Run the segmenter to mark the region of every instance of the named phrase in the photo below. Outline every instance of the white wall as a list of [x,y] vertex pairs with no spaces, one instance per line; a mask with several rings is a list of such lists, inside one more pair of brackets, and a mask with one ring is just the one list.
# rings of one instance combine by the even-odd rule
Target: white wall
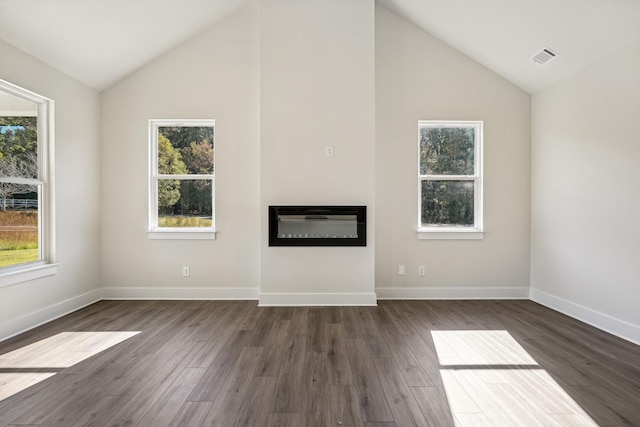
[[[529,182],[530,96],[371,0],[264,0],[219,24],[148,65],[102,94],[102,235],[102,279],[107,297],[226,296],[237,290],[260,290],[262,304],[297,303],[373,303],[375,287],[390,297],[396,289],[462,290],[456,297],[526,297],[529,277]],[[218,240],[214,241],[148,241],[146,235],[147,201],[147,120],[151,118],[212,118],[216,120]],[[484,241],[417,241],[415,229],[417,220],[416,138],[419,119],[485,120],[485,220],[487,231]],[[368,206],[369,227],[367,248],[293,248],[268,246],[267,206],[290,204],[360,204]],[[407,265],[407,277],[394,275],[398,263]],[[190,265],[193,277],[181,278],[181,265]],[[427,265],[427,276],[417,278],[417,265]],[[334,146],[335,157],[325,158],[324,146]]]
[[542,92],[533,96],[532,221],[531,285],[534,299],[640,343],[640,286],[640,230],[637,225],[640,209],[640,197],[638,171],[640,164],[640,41],[617,54]]
[[[258,297],[260,252],[259,201],[259,69],[258,10],[251,5],[154,61],[102,93],[102,282],[107,297]],[[217,240],[147,240],[148,199],[148,119],[215,119]],[[191,278],[182,278],[182,266],[191,266]]]
[[[376,287],[380,297],[527,297],[529,278],[530,158],[530,95],[382,6],[376,6],[376,216]],[[424,120],[484,120],[484,220],[486,232],[483,240],[417,240],[418,186],[417,180],[418,122]],[[397,276],[398,264],[406,265],[406,276]],[[426,266],[426,275],[418,278],[417,269],[420,264]]]
[[[375,304],[374,285],[374,183],[375,171],[374,0],[266,0],[262,2],[261,21],[261,197],[262,239],[261,304],[303,303],[312,304]],[[368,229],[366,247],[268,247],[267,209],[269,205],[367,205]],[[334,158],[325,158],[325,146],[334,146]]]
[[[267,246],[267,206],[271,204],[360,204],[369,206],[370,224],[374,223],[374,112],[374,0],[320,0],[314,1],[268,0],[252,5],[157,59],[102,93],[102,281],[105,297],[257,297],[260,288],[262,304],[296,303],[300,294],[307,303],[374,302],[374,232],[370,226],[367,248],[271,248]],[[212,118],[216,120],[216,207],[218,235],[215,241],[147,240],[147,121],[152,118]],[[323,156],[325,145],[335,146],[335,157],[328,159]],[[181,278],[181,266],[191,266],[191,278]],[[335,299],[307,300],[328,293]]]
[[0,40],[0,78],[55,101],[56,201],[57,256],[60,266],[57,275],[0,288],[0,340],[35,325],[99,299],[99,251],[100,192],[99,171],[99,94],[67,76]]

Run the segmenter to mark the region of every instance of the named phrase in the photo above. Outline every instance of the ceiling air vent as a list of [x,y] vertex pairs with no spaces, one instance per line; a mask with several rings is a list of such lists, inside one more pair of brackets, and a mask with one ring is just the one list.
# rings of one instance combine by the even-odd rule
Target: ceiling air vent
[[558,54],[550,49],[546,48],[544,48],[530,59],[538,65],[544,65],[556,57]]

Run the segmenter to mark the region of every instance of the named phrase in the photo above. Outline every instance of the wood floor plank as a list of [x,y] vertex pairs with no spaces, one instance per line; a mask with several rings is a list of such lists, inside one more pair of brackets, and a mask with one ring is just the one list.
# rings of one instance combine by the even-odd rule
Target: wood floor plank
[[142,419],[138,422],[137,427],[153,427],[168,426],[179,412],[181,407],[197,382],[201,379],[205,372],[206,368],[186,368],[177,376],[175,380],[170,386],[149,409]]
[[142,330],[147,331],[140,334],[138,339],[144,343],[140,345],[137,351],[143,354],[153,354],[159,349],[166,344],[167,338],[171,333],[174,322],[179,321],[182,312],[177,310],[172,312],[165,307],[160,307],[152,315],[153,322],[142,322]]
[[415,335],[405,335],[401,337],[405,342],[429,379],[428,384],[435,387],[442,392],[444,392],[444,386],[442,381],[442,377],[440,373],[440,361],[435,349],[426,343],[421,336]]
[[301,418],[301,426],[306,426],[310,427],[319,426],[329,426],[332,418],[330,406],[330,390],[331,386],[325,383],[306,383],[303,397],[304,409]]
[[255,329],[264,318],[268,315],[269,311],[273,312],[273,307],[257,307],[256,309],[249,311],[247,315],[245,316],[237,327],[237,329],[251,331]]
[[312,307],[308,311],[307,319],[308,327],[308,331],[306,335],[307,339],[306,347],[308,351],[321,352],[326,352],[326,340],[325,335],[326,329],[324,326],[327,322],[327,316],[325,312],[322,308]]
[[[237,418],[233,426],[242,427],[261,427],[266,423],[273,407],[275,403],[273,398],[276,391],[277,379],[273,377],[254,377],[250,385],[241,407],[238,412]],[[230,424],[220,425],[220,427],[228,427]]]
[[386,300],[379,302],[380,310],[384,312],[399,334],[404,335],[414,335],[418,333],[411,323],[407,322],[407,317],[400,304],[396,301],[390,301]]
[[[44,420],[41,409],[46,407],[48,401],[52,399],[59,399],[61,394],[68,393],[76,387],[82,378],[76,375],[58,374],[38,384],[0,402],[0,425],[7,425],[16,419],[39,416]],[[44,412],[47,416],[51,414]]]
[[353,375],[356,388],[356,392],[362,421],[394,421],[393,415],[386,398],[383,387],[378,376],[374,363],[364,338],[351,338],[346,340],[346,346]]
[[407,330],[397,326],[389,317],[384,310],[376,310],[375,319],[381,333],[388,345],[394,359],[401,369],[408,386],[433,386],[433,382],[429,378],[406,342],[403,338]]
[[212,301],[209,301],[210,304],[203,309],[208,316],[197,329],[191,338],[192,340],[205,341],[212,339],[217,331],[230,321],[229,319],[231,316],[239,311],[236,305],[230,304],[216,304]]
[[79,412],[80,417],[72,424],[67,425],[71,427],[100,427],[106,425],[110,418],[126,404],[130,397],[128,396],[102,396],[94,402],[91,406],[85,407],[81,410]]
[[[257,307],[255,301],[165,301],[102,301],[0,343],[0,377],[0,426],[172,426],[289,426],[304,427],[433,425],[437,426],[532,425],[567,426],[588,425],[587,417],[600,426],[640,426],[640,347],[529,301],[381,301],[378,307]],[[107,348],[97,332],[120,333],[139,330],[138,334]],[[55,340],[55,336],[69,336],[83,358],[68,357],[66,353],[76,351]],[[43,373],[51,376],[29,387],[30,375]],[[10,389],[9,378],[28,387],[20,391]],[[64,364],[53,368],[54,359]]]
[[264,350],[261,355],[255,374],[255,376],[278,376],[281,365],[282,355],[286,347],[287,338],[290,332],[291,324],[291,320],[275,320],[273,323],[264,346]]
[[0,401],[4,400],[49,378],[56,375],[56,371],[50,372],[19,372],[19,370],[15,372],[0,372]]
[[327,358],[327,365],[329,377],[329,383],[332,385],[349,385],[353,384],[353,380],[351,370],[346,352],[345,345],[344,329],[341,324],[335,323],[325,324],[326,331],[325,335],[327,342],[325,346],[327,350],[326,354]]
[[278,318],[279,309],[275,307],[262,307],[262,315],[258,318],[254,328],[248,330],[251,332],[251,336],[246,346],[258,347],[259,346],[264,346],[267,342],[268,336],[273,324]]
[[78,383],[81,379],[75,376],[68,376],[73,378],[69,378],[69,383],[62,388],[66,392],[58,393],[54,393],[47,395],[27,412],[25,412],[16,418],[11,420],[9,424],[34,424],[39,425],[46,421],[53,413],[57,413],[59,410],[75,400],[79,397],[77,390]]
[[393,419],[398,425],[407,426],[426,426],[427,422],[414,397],[406,383],[395,360],[390,357],[385,359],[375,359],[374,362],[380,378],[391,410],[393,414]]
[[394,422],[367,422],[362,425],[365,427],[397,427],[397,424]]
[[229,339],[238,335],[246,337],[248,333],[237,334],[237,331],[242,330],[241,326],[247,316],[253,313],[252,306],[248,304],[241,304],[237,302],[231,302],[232,311],[226,315],[216,320],[212,325],[208,338],[201,337],[205,343],[201,350],[197,353],[193,357],[189,367],[210,367],[214,361],[228,344]]
[[93,406],[101,397],[97,394],[81,394],[79,395],[74,395],[73,399],[68,403],[60,408],[59,410],[53,412],[44,422],[40,423],[41,426],[52,427],[67,427],[77,422],[82,414],[82,409],[88,406]]
[[224,426],[232,425],[236,418],[245,398],[259,362],[263,351],[263,347],[244,347],[232,369],[232,373],[227,379],[204,422],[205,425],[219,425]]
[[302,375],[304,368],[304,362],[306,350],[306,338],[302,335],[289,334],[282,356],[282,362],[277,380],[277,385],[275,397],[275,405],[270,412],[300,412],[303,408],[304,403],[302,394],[299,392],[302,384]]
[[[250,331],[242,330],[234,330],[226,340],[220,344],[220,348],[216,358],[212,360],[211,365],[207,370],[205,374],[188,397],[187,401],[204,401],[215,402],[219,394],[224,388],[225,381],[232,375],[234,366],[244,347],[250,336]],[[196,365],[192,361],[188,366]],[[204,346],[208,347],[205,341]]]
[[448,427],[454,427],[454,422],[453,415],[446,398],[434,387],[411,387],[411,391],[417,403],[429,426]]
[[449,370],[442,370],[441,375],[443,380],[444,388],[443,392],[447,397],[452,414],[456,415],[463,413],[481,413],[483,412],[473,395],[473,393],[469,393],[469,390],[465,389],[464,385],[456,378],[455,373]]
[[306,335],[308,332],[308,323],[309,307],[294,307],[291,316],[291,333],[299,335]]
[[[167,333],[169,340],[177,345],[188,340],[197,340],[193,338],[201,333],[202,327],[204,325],[211,319],[211,313],[204,310],[198,310],[194,308],[185,310],[183,315],[173,324],[171,329]],[[202,300],[197,303],[203,304]]]
[[212,402],[185,402],[180,407],[174,418],[169,425],[172,427],[201,427],[210,411],[212,406]]
[[363,332],[364,339],[373,358],[388,358],[392,357],[390,350],[375,321],[371,314],[372,309],[369,307],[359,307],[356,309],[357,315],[357,319]]
[[495,427],[495,425],[489,420],[487,416],[482,413],[457,413],[454,418],[454,422],[456,427]]
[[330,396],[330,412],[331,416],[330,425],[339,426],[358,426],[363,424],[360,415],[357,394],[355,390],[355,386],[347,385],[331,385],[329,390]]
[[[551,412],[542,405],[527,401],[518,387],[511,384],[489,384],[488,387],[491,391],[492,400],[501,407],[501,418],[497,420],[506,419],[511,423],[520,423],[524,425],[553,425],[553,421],[549,416]],[[598,427],[592,423],[590,419],[587,418],[583,420],[583,427]],[[490,421],[494,421],[493,417],[489,416]],[[568,412],[560,412],[565,414]]]
[[[102,392],[106,395],[131,395],[136,394],[145,385],[149,378],[157,372],[159,368],[172,370],[172,363],[166,364],[165,362],[174,359],[175,355],[180,353],[182,347],[174,345],[167,344],[153,353],[144,353],[138,357],[130,359],[132,363],[125,366],[114,376],[112,372],[107,371],[102,376],[107,384]],[[185,346],[191,349],[196,348],[202,344],[196,346],[194,341]]]
[[270,413],[264,425],[266,427],[299,427],[302,425],[301,414],[299,413]]
[[357,318],[356,307],[342,307],[340,312],[341,318],[341,324],[343,325],[345,337],[348,338],[363,338],[363,333]]
[[189,367],[201,367],[208,368],[212,366],[213,362],[223,351],[225,347],[229,344],[230,340],[234,339],[238,336],[242,336],[246,337],[249,334],[245,331],[241,333],[230,325],[229,327],[217,329],[214,335],[206,340],[201,340],[204,344],[198,352],[193,355]]
[[310,427],[328,425],[330,418],[329,402],[330,394],[329,378],[326,353],[320,353],[313,351],[306,351],[304,358],[304,364],[301,379],[301,392],[303,404],[301,423]]
[[146,414],[156,401],[162,397],[166,391],[183,372],[186,367],[195,348],[202,345],[202,342],[192,341],[189,345],[185,345],[168,360],[144,382],[144,384],[127,402],[119,411],[115,413],[106,425],[113,427],[118,427],[137,424]]
[[564,388],[569,394],[596,423],[601,426],[636,426],[640,425],[638,413],[638,396],[635,395],[619,398],[609,395],[607,391],[603,390],[596,385],[589,386],[571,386]]
[[340,311],[342,310],[342,307],[332,306],[326,306],[328,307],[323,307],[322,309],[326,314],[326,322],[330,324],[337,324],[342,322],[341,317]]

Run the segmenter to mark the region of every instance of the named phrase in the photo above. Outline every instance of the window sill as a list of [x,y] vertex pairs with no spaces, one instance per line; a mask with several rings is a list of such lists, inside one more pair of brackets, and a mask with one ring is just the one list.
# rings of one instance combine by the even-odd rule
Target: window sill
[[149,240],[216,240],[216,230],[178,230],[172,229],[170,230],[154,230],[146,232]]
[[419,229],[417,233],[418,240],[483,240],[484,236],[484,231],[477,229],[453,229],[449,228],[447,229]]
[[20,283],[37,279],[57,274],[59,264],[48,264],[38,263],[30,266],[26,266],[10,268],[5,271],[0,272],[0,288],[13,285]]

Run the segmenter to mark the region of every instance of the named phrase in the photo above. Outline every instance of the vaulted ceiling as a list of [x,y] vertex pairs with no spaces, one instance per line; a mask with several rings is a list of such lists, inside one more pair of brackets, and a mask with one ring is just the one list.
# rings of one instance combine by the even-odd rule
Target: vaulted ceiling
[[[377,0],[382,4],[530,93],[543,89],[628,45],[640,40],[640,0]],[[90,86],[98,90],[104,89],[161,54],[235,12],[250,0],[0,0],[0,38]],[[550,48],[559,55],[554,60],[542,66],[533,63],[530,58],[543,48]]]
[[[607,56],[640,39],[640,0],[378,0],[383,4],[470,57],[529,92],[534,93],[563,79],[594,62]],[[557,58],[541,67],[531,61],[531,57],[546,47],[558,53]]]
[[214,23],[227,17],[244,5],[247,0],[0,0],[0,38],[97,90],[104,89],[173,47],[192,37]]

